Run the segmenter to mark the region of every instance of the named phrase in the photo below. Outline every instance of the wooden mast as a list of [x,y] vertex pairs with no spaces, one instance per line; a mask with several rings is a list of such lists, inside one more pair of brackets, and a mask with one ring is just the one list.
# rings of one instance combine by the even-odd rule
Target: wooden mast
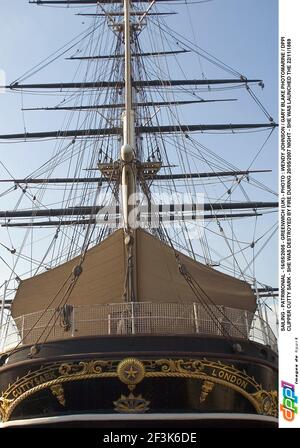
[[132,302],[137,300],[136,293],[136,256],[135,227],[136,189],[136,160],[135,137],[135,115],[132,106],[132,74],[131,51],[131,27],[130,14],[131,0],[124,0],[124,43],[125,87],[125,108],[122,115],[123,123],[123,143],[120,154],[121,164],[121,186],[125,248],[126,256],[126,273],[124,293],[125,297],[128,302]]

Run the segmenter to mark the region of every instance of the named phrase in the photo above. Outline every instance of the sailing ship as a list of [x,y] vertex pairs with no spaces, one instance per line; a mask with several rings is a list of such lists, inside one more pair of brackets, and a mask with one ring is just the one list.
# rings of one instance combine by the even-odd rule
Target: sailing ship
[[[67,117],[59,130],[29,131],[0,135],[1,142],[55,146],[53,153],[33,172],[17,179],[12,172],[1,180],[3,198],[18,196],[15,207],[0,208],[1,229],[14,238],[1,240],[1,248],[7,255],[1,259],[12,269],[10,275],[3,283],[1,318],[0,409],[1,427],[42,426],[81,426],[116,427],[123,424],[137,426],[194,425],[198,427],[272,427],[277,426],[277,351],[276,338],[268,320],[270,302],[277,290],[261,282],[261,275],[253,270],[254,252],[261,249],[273,234],[274,224],[264,235],[256,233],[278,208],[276,193],[258,179],[269,171],[256,168],[254,163],[238,168],[205,144],[221,132],[221,139],[245,138],[258,131],[269,139],[278,126],[257,97],[255,89],[263,87],[262,79],[248,79],[171,28],[168,21],[179,1],[96,0],[36,1],[29,2],[38,6],[79,7],[80,20],[90,20],[88,28],[16,81],[6,86],[6,90],[36,99],[36,94],[51,95],[57,102],[50,105],[23,107],[23,113],[54,114],[64,110]],[[258,122],[199,123],[198,117],[207,108],[225,107],[229,116],[242,92],[255,101],[267,118]],[[34,82],[30,79],[52,63],[65,57],[79,66],[73,80]],[[201,64],[205,62],[222,76],[188,78],[184,69],[194,68],[183,61],[191,55]],[[259,193],[265,200],[251,201],[248,187]],[[184,117],[188,108],[195,123],[187,124]],[[251,238],[249,229],[253,223],[256,230]]]

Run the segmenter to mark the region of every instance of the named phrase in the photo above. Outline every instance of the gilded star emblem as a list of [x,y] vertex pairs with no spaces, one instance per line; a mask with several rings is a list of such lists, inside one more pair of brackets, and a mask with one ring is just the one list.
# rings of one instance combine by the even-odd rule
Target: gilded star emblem
[[124,383],[128,385],[135,385],[139,383],[144,379],[145,375],[145,369],[143,363],[137,359],[131,358],[127,358],[120,362],[117,368],[118,378]]
[[139,372],[139,371],[135,369],[133,365],[132,365],[128,368],[130,369],[125,370],[124,374],[125,373],[127,375],[128,379],[135,379],[137,375]]

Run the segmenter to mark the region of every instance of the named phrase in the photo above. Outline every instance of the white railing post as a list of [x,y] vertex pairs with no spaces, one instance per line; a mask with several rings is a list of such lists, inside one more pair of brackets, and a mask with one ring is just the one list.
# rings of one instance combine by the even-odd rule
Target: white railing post
[[[259,300],[260,298],[258,290],[256,280],[254,286],[255,288],[258,306],[257,310],[258,314],[258,316],[262,333],[262,339],[265,345],[268,345],[268,336],[266,332],[266,330],[265,323],[263,318],[261,304]],[[252,329],[255,331],[255,328]]]
[[74,337],[75,333],[75,324],[76,326],[75,317],[75,308],[73,305],[72,309],[71,324],[71,336]]
[[23,315],[22,319],[21,334],[21,339],[23,342],[24,337],[24,333],[25,321],[25,316]]
[[134,308],[134,302],[131,302],[131,325],[132,323],[131,328],[132,334],[135,334],[135,323]]
[[108,317],[108,335],[111,335],[111,315],[109,312]]
[[199,331],[199,326],[198,317],[197,304],[195,303],[193,303],[193,309],[195,325],[196,332],[198,335]]

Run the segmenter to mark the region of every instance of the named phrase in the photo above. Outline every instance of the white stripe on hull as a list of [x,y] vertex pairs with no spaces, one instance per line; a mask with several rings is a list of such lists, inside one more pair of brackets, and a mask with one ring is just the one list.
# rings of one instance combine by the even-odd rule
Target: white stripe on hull
[[161,420],[184,421],[211,420],[229,420],[273,423],[278,425],[278,419],[273,417],[261,415],[250,414],[228,413],[187,413],[183,414],[177,413],[171,414],[153,413],[151,414],[79,414],[60,416],[27,419],[10,421],[5,423],[0,423],[0,428],[3,428],[19,426],[44,425],[52,425],[70,422],[77,422],[118,421],[142,421]]

